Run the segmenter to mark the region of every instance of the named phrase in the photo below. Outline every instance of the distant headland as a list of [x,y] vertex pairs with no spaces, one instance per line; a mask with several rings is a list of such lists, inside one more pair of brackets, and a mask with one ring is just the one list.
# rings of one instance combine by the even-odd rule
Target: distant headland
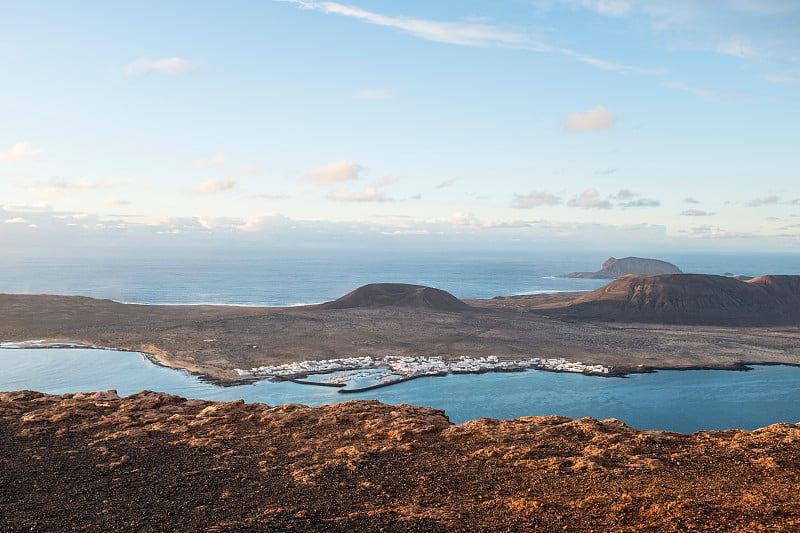
[[672,263],[656,259],[632,257],[628,257],[620,259],[612,257],[603,262],[599,271],[591,272],[574,272],[560,275],[557,277],[568,278],[599,279],[615,279],[621,276],[630,274],[647,275],[681,274],[682,270]]

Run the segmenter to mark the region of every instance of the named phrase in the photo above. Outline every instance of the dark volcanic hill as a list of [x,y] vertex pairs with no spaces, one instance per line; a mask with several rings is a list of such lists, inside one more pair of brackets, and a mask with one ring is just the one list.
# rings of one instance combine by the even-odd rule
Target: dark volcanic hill
[[600,271],[593,272],[575,272],[558,276],[565,278],[606,279],[614,279],[624,275],[634,274],[647,275],[681,274],[683,272],[675,265],[661,260],[645,258],[629,257],[618,259],[611,257],[602,263]]
[[469,310],[470,306],[446,291],[424,286],[417,285],[390,283],[378,283],[363,286],[334,301],[318,305],[317,309],[343,309],[377,307],[399,307],[422,308],[440,311],[455,312]]
[[724,276],[693,274],[654,276],[624,276],[592,292],[566,303],[555,305],[543,312],[550,315],[575,319],[657,323],[745,326],[790,325],[800,324],[800,276],[775,275],[763,276],[745,281]]

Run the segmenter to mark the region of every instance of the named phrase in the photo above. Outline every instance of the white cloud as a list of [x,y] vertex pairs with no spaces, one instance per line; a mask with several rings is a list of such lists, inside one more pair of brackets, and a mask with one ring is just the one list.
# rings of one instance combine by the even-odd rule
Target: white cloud
[[639,195],[629,189],[622,189],[615,195],[610,196],[612,199],[621,200],[625,200],[633,198]]
[[[529,32],[523,32],[493,25],[463,21],[455,22],[439,21],[399,16],[388,16],[355,7],[332,2],[323,2],[312,0],[274,0],[294,4],[303,8],[357,19],[371,24],[398,29],[419,38],[436,42],[473,47],[497,47],[521,49],[532,52],[560,54],[600,69],[616,71],[622,73],[635,73],[651,75],[665,75],[664,69],[641,69],[604,60],[565,48],[553,46],[535,39]],[[614,3],[610,0],[604,2],[600,0],[593,3]]]
[[781,197],[773,195],[770,196],[759,198],[748,201],[745,205],[751,207],[761,207],[766,206],[775,205],[781,202]]
[[661,205],[659,201],[654,199],[646,198],[639,198],[634,200],[626,202],[621,203],[620,206],[624,208],[649,207],[657,207]]
[[698,204],[700,203],[697,199],[690,197],[688,197],[684,199],[684,203],[694,204]]
[[458,178],[452,178],[443,181],[439,183],[436,187],[438,189],[446,188],[451,186],[455,184],[458,180]]
[[63,196],[73,191],[80,191],[93,190],[123,186],[127,186],[132,183],[126,180],[93,182],[85,177],[73,182],[69,182],[61,179],[53,179],[39,184],[30,190],[32,194],[45,197]]
[[35,148],[27,142],[15,143],[9,150],[0,150],[0,162],[12,162],[37,159],[43,152],[43,150]]
[[710,102],[727,103],[742,101],[744,98],[741,94],[723,92],[723,91],[690,85],[680,81],[674,80],[667,80],[662,83],[663,86],[669,88],[687,92]]
[[575,112],[570,114],[564,126],[567,131],[587,131],[603,129],[607,129],[611,127],[615,120],[614,114],[607,109],[603,105],[599,105],[592,109],[584,112]]
[[21,217],[17,217],[13,218],[4,220],[6,224],[27,224],[28,222],[27,220]]
[[194,194],[205,195],[222,192],[231,189],[236,186],[237,181],[234,177],[228,180],[216,180],[212,178],[205,180],[196,186],[193,190]]
[[306,177],[307,180],[316,182],[322,184],[329,184],[358,179],[359,172],[363,169],[361,166],[350,160],[341,160],[332,162],[318,168],[309,173]]
[[40,203],[36,204],[29,204],[17,205],[7,204],[2,206],[3,210],[9,212],[33,212],[40,213],[45,212],[52,211],[52,206],[48,204],[44,203]]
[[167,74],[178,74],[186,72],[191,69],[193,65],[189,61],[176,57],[154,60],[143,58],[138,59],[128,64],[123,70],[130,75],[147,75],[155,72]]
[[704,210],[690,209],[682,212],[680,216],[700,217],[711,216],[715,214]]
[[420,38],[431,41],[475,47],[502,46],[518,46],[529,42],[529,37],[522,33],[490,25],[465,22],[444,22],[406,17],[392,17],[333,2],[323,2],[307,0],[277,0],[295,4],[303,8],[316,10],[321,12],[354,18],[376,25],[395,28]]
[[609,209],[613,206],[611,202],[607,200],[603,200],[599,198],[599,192],[595,189],[587,189],[578,196],[570,200],[567,204],[570,207],[590,209]]
[[224,165],[226,161],[225,155],[218,154],[208,160],[199,160],[194,163],[194,166],[200,168],[215,168],[220,167]]
[[126,200],[117,198],[109,198],[104,201],[104,204],[108,206],[125,206],[130,205],[130,202]]
[[458,212],[454,212],[451,216],[430,221],[435,224],[445,224],[453,226],[457,228],[482,229],[521,228],[533,226],[533,222],[520,220],[502,221],[482,221],[472,213]]
[[550,193],[542,192],[533,192],[526,195],[516,195],[512,201],[511,206],[515,208],[525,209],[543,206],[550,206],[559,204],[562,201],[557,197]]
[[726,239],[749,238],[755,237],[755,234],[744,233],[726,230],[715,226],[705,225],[691,228],[688,232],[685,232],[690,238],[712,239]]
[[273,200],[282,199],[286,197],[284,194],[276,193],[261,193],[259,194],[255,194],[251,196],[254,198],[258,198],[262,199]]
[[776,74],[766,75],[765,79],[771,82],[776,83],[792,85],[800,85],[800,71],[796,72],[787,72],[780,74]]
[[728,55],[744,59],[750,59],[760,56],[759,52],[752,46],[747,39],[740,37],[731,37],[717,44],[716,49],[717,52],[724,55]]
[[377,187],[382,187],[394,184],[398,182],[400,178],[399,176],[389,176],[377,182]]
[[355,93],[354,97],[358,99],[375,100],[383,100],[392,98],[394,95],[393,91],[386,89],[366,89],[364,90],[360,90]]
[[368,186],[362,191],[351,191],[345,187],[338,188],[328,193],[327,198],[331,200],[345,202],[389,202],[396,201],[381,192],[377,186]]

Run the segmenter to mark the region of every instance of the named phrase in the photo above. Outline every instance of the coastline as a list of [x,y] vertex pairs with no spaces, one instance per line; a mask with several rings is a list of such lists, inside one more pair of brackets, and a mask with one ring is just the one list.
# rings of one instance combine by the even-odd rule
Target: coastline
[[[617,377],[660,370],[746,370],[748,365],[800,365],[800,326],[758,327],[682,325],[563,320],[528,311],[539,305],[548,305],[567,296],[549,295],[468,300],[470,308],[455,312],[424,308],[384,307],[325,310],[314,307],[274,308],[186,306],[128,305],[82,297],[56,296],[0,295],[0,341],[41,340],[26,343],[26,347],[48,346],[102,348],[143,353],[154,364],[184,370],[216,385],[233,386],[278,374],[303,381],[309,373],[320,373],[319,361],[354,358],[371,358],[371,366],[384,366],[382,358],[435,358],[442,363],[425,374],[487,371],[481,365],[466,369],[454,366],[462,356],[475,362],[492,358],[498,362],[490,371],[505,371],[508,363],[528,361],[533,355],[567,364],[580,361],[585,365],[606,367],[603,377]],[[238,372],[234,369],[256,369],[294,364],[296,369],[279,372]],[[538,370],[566,370],[582,372],[583,368],[547,368],[554,365],[537,364]],[[395,373],[410,377],[409,369]],[[338,366],[329,370],[348,370]]]
[[[255,375],[239,374],[235,377],[221,377],[207,372],[204,368],[194,365],[182,366],[182,362],[170,359],[169,353],[154,346],[148,346],[147,350],[124,347],[101,346],[73,341],[39,339],[26,341],[10,341],[0,342],[0,349],[81,349],[115,351],[141,354],[148,362],[157,366],[186,372],[196,376],[203,381],[222,387],[229,387],[262,381],[291,382],[299,385],[336,388],[338,393],[345,394],[361,393],[386,387],[425,377],[441,377],[449,375],[524,372],[531,370],[556,373],[579,373],[584,375],[602,378],[626,378],[631,375],[654,373],[661,371],[721,371],[744,372],[752,371],[754,366],[781,366],[800,367],[800,363],[772,362],[767,361],[749,362],[737,362],[721,365],[667,366],[642,366],[623,368],[619,367],[609,368],[607,372],[582,372],[537,366],[507,366],[469,370],[462,369],[403,375],[399,378],[360,387],[348,387],[346,380],[334,383],[321,381],[309,381],[304,378],[314,375],[322,375],[345,371],[391,369],[387,366],[378,364],[368,367],[344,369],[340,368],[291,374],[269,374]],[[502,363],[518,363],[518,361],[498,360]],[[320,361],[304,361],[311,365]]]

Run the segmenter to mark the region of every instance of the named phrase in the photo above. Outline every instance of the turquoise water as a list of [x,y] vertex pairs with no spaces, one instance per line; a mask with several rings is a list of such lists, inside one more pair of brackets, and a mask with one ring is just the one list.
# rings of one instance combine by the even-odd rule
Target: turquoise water
[[0,354],[0,390],[28,389],[57,394],[61,393],[115,389],[123,396],[146,389],[161,391],[186,397],[228,401],[238,399],[269,404],[298,403],[318,405],[358,399],[376,399],[389,404],[406,403],[444,409],[452,421],[458,423],[482,417],[506,419],[530,415],[562,415],[572,417],[618,418],[639,429],[663,429],[687,433],[704,429],[753,429],[775,423],[800,421],[800,368],[783,366],[757,366],[750,372],[712,371],[665,371],[622,378],[606,378],[551,372],[494,373],[422,378],[363,393],[342,395],[332,388],[265,381],[233,387],[221,387],[207,383],[186,372],[156,366],[139,353],[81,349],[1,349]]

